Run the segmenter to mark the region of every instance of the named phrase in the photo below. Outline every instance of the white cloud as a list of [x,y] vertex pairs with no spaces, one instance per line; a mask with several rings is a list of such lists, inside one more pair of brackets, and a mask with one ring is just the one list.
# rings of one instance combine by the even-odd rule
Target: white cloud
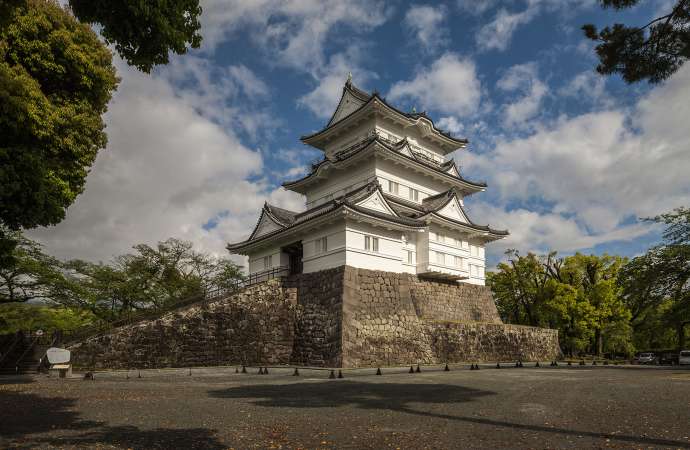
[[[217,86],[203,77],[196,80],[191,95],[170,80],[180,68],[172,67],[154,76],[146,76],[118,62],[118,69],[122,81],[105,117],[109,139],[108,147],[100,152],[88,177],[85,191],[68,210],[66,219],[57,226],[33,231],[28,234],[46,244],[48,252],[62,258],[82,258],[94,260],[107,260],[114,255],[129,251],[131,245],[142,242],[154,243],[172,236],[193,241],[199,248],[227,256],[224,246],[228,242],[246,238],[256,220],[256,215],[266,196],[287,207],[299,207],[298,195],[274,190],[263,182],[250,182],[246,178],[263,170],[262,158],[259,153],[242,145],[230,129],[199,111],[201,106],[214,110],[224,103],[210,100]],[[206,232],[201,226],[213,217],[218,218],[218,226]]]
[[443,117],[439,119],[436,123],[437,127],[443,130],[448,131],[453,134],[461,133],[464,129],[464,125],[460,122],[453,116]]
[[[510,227],[516,236],[510,241],[530,249],[537,247],[574,250],[619,239],[634,239],[650,228],[642,224],[626,225],[629,218],[651,216],[690,203],[690,136],[687,132],[687,118],[690,114],[690,67],[682,69],[664,85],[654,88],[630,110],[614,109],[561,118],[551,123],[537,125],[534,132],[527,137],[499,140],[494,150],[481,155],[465,155],[463,159],[470,173],[480,172],[488,176],[490,189],[498,189],[497,204],[490,208],[479,203],[477,210],[486,212],[483,217],[496,225]],[[544,211],[527,211],[523,206],[536,203],[543,206]]]
[[480,105],[481,93],[481,84],[478,78],[474,62],[468,59],[461,59],[456,53],[446,53],[432,63],[431,67],[419,71],[411,81],[401,81],[394,84],[387,95],[390,100],[397,101],[405,98],[417,102],[417,107],[434,109],[443,113],[453,114],[462,117],[469,116],[477,112]]
[[606,92],[605,86],[606,84],[606,78],[598,74],[592,70],[588,70],[575,75],[567,84],[559,89],[558,93],[563,96],[573,98],[580,100],[586,100],[594,105],[613,106],[614,101]]
[[325,63],[324,48],[326,42],[333,34],[342,33],[352,35],[367,31],[384,23],[390,15],[383,1],[351,0],[287,0],[283,1],[263,0],[204,0],[202,4],[202,32],[204,39],[202,47],[212,51],[219,43],[239,35],[243,40],[249,37],[266,52],[271,55],[271,62],[301,70],[313,71]]
[[[476,36],[476,42],[480,51],[495,50],[502,51],[507,49],[514,33],[521,26],[530,22],[544,10],[553,11],[559,11],[565,14],[571,14],[579,9],[583,8],[590,7],[596,4],[596,0],[527,0],[525,9],[519,12],[511,12],[504,8],[500,8],[496,13],[492,21],[482,26]],[[461,6],[466,6],[466,2],[460,2]]]
[[476,39],[479,50],[505,50],[509,44],[513,34],[519,26],[528,23],[536,16],[538,9],[535,7],[516,13],[511,13],[502,7],[492,21],[481,28],[477,34]]
[[353,80],[356,85],[363,88],[369,81],[376,78],[376,74],[361,67],[359,63],[361,54],[356,49],[350,48],[345,52],[332,55],[328,64],[319,71],[319,75],[315,75],[317,81],[314,89],[297,100],[298,106],[307,108],[320,118],[327,119],[331,117],[341,96],[348,73],[353,73]]
[[405,15],[404,22],[407,28],[414,33],[416,39],[413,44],[421,44],[422,49],[433,54],[448,42],[448,30],[443,26],[447,13],[447,8],[443,5],[436,7],[425,5],[420,6],[412,6]]
[[498,80],[497,87],[505,92],[517,92],[521,97],[515,101],[504,106],[503,111],[504,120],[507,127],[519,126],[523,126],[527,120],[531,119],[538,113],[542,101],[548,90],[547,86],[539,79],[536,63],[527,63],[513,66],[507,70],[505,74]]

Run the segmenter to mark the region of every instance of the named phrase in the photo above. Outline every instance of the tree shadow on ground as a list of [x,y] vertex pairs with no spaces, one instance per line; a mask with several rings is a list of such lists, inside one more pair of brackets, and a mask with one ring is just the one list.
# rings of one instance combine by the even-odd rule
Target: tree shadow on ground
[[[443,419],[493,427],[537,432],[555,435],[584,436],[592,438],[678,448],[690,448],[690,443],[668,439],[587,431],[528,424],[485,418],[445,414],[416,409],[414,404],[457,404],[473,401],[482,397],[499,395],[495,392],[475,389],[454,385],[438,384],[386,383],[373,383],[346,381],[340,381],[336,383],[301,383],[278,385],[248,385],[220,390],[210,391],[209,395],[216,398],[245,399],[258,406],[269,407],[308,408],[352,406],[356,408],[393,411],[432,418]],[[497,397],[493,401],[504,401]]]
[[76,408],[76,400],[71,398],[57,397],[44,397],[33,394],[10,392],[3,392],[0,396],[0,448],[10,447],[15,448],[73,447],[90,448],[105,445],[127,448],[190,448],[223,449],[228,448],[216,438],[213,430],[201,428],[183,429],[174,428],[143,430],[133,426],[109,426],[104,422],[82,420]]

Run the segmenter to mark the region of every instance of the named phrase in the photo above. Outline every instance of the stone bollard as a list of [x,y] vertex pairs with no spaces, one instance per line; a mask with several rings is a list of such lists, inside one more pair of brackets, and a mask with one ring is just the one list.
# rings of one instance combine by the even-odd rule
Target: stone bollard
[[269,373],[268,370],[268,368],[266,367],[264,367],[264,371],[263,374],[266,375]]
[[568,361],[567,365],[570,366],[572,366],[572,362],[570,361]]
[[449,364],[446,364],[444,370],[444,371],[448,372],[446,371],[450,371],[450,369],[448,365]]
[[338,378],[341,379],[345,378],[344,377],[341,370],[339,370],[338,374]]
[[496,365],[496,369],[500,369],[501,367],[499,362],[497,362]]
[[412,366],[411,365],[408,373],[413,374],[414,372],[414,367]]
[[596,360],[593,360],[592,363],[593,366],[597,365],[597,364]]
[[258,374],[261,375],[263,375],[263,368],[261,367],[260,366]]
[[418,363],[416,371],[417,373],[421,373],[420,366]]
[[334,371],[335,370],[330,370],[329,379],[335,379],[336,377]]
[[376,375],[382,375],[381,370],[382,369],[378,368],[377,369]]
[[535,365],[535,368],[539,368],[540,366],[540,364],[538,360]]
[[300,375],[297,367],[296,369],[295,367],[294,371],[293,376],[298,376]]
[[241,373],[245,374],[247,373],[246,368],[243,364],[242,368]]
[[584,366],[585,365],[585,361],[583,360],[582,359],[579,363],[580,366]]
[[188,376],[191,376],[192,374],[191,367],[190,367],[188,372]]
[[141,375],[139,368],[138,371],[138,378],[142,378]]

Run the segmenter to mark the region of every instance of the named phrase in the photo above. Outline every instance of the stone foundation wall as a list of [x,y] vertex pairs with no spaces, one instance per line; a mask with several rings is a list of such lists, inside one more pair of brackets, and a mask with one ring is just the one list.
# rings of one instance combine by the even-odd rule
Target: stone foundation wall
[[355,367],[471,361],[553,360],[560,354],[556,330],[502,324],[488,287],[465,284],[453,284],[421,280],[413,275],[342,267],[270,281],[249,288],[230,297],[205,304],[194,305],[169,313],[154,321],[147,321],[117,329],[107,335],[95,337],[71,347],[75,365],[87,368],[133,368],[176,367],[233,364],[289,364],[334,367]]
[[164,315],[157,320],[145,321],[116,329],[112,333],[91,338],[71,347],[73,363],[76,367],[99,369],[105,368],[114,369],[202,366],[263,362],[277,364],[289,364],[293,350],[297,310],[295,290],[286,289],[279,280],[271,280],[227,298],[207,303],[196,304]]

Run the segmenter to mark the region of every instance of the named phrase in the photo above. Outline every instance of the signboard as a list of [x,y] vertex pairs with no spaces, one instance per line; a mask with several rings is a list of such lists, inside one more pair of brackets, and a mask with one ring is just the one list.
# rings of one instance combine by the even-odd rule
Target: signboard
[[58,364],[62,364],[69,363],[70,359],[70,351],[65,349],[52,347],[47,350],[46,354],[48,359],[48,361],[51,365]]

